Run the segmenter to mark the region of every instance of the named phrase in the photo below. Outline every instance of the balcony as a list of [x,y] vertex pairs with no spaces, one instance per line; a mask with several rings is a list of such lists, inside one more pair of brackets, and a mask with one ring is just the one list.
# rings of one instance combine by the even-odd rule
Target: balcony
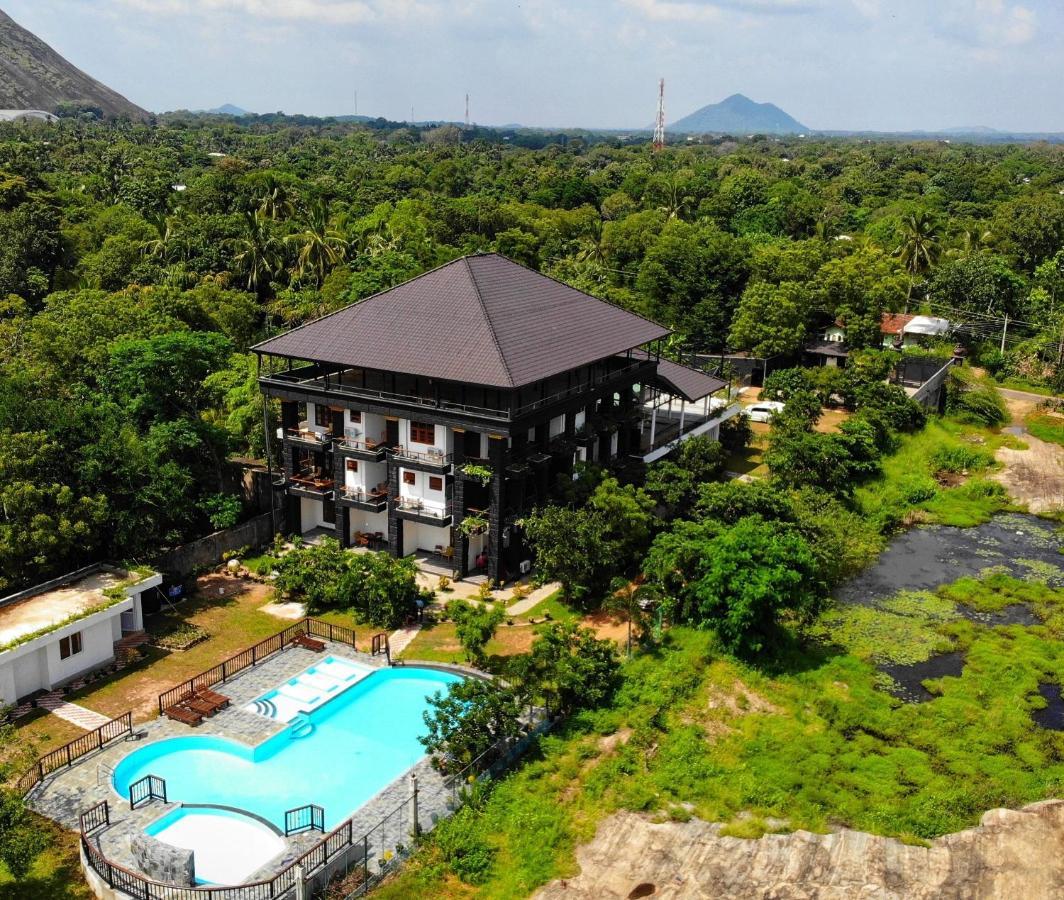
[[285,439],[291,443],[318,449],[325,449],[332,440],[332,434],[319,432],[310,428],[308,422],[301,422],[298,427],[286,429]]
[[395,498],[394,507],[399,518],[439,527],[448,527],[452,524],[453,518],[448,508],[426,504],[420,498],[400,497]]
[[291,494],[310,497],[314,499],[323,499],[328,497],[333,493],[334,485],[333,479],[313,474],[291,475],[288,480],[288,489]]
[[333,445],[334,450],[344,456],[371,462],[383,462],[391,448],[383,442],[359,439],[344,436],[335,439]]
[[394,449],[393,456],[396,462],[403,467],[417,470],[435,472],[445,472],[449,470],[454,456],[440,448],[430,448],[426,451],[415,450],[409,447],[401,446]]
[[388,493],[386,487],[379,487],[368,491],[362,488],[345,488],[337,493],[336,499],[339,504],[370,512],[382,512],[386,510],[388,501]]

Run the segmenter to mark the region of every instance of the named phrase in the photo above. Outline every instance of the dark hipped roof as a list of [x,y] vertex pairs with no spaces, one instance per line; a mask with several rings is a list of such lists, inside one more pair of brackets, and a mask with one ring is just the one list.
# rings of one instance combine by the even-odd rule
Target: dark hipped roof
[[[726,386],[727,382],[703,371],[662,358],[658,360],[655,379],[660,387],[675,396],[681,396],[690,403],[708,396]],[[646,351],[637,351],[637,355],[643,358],[650,358]]]
[[257,345],[255,351],[343,366],[367,368],[504,388],[519,387],[628,350],[669,334],[669,330],[495,254],[465,256],[391,289]]

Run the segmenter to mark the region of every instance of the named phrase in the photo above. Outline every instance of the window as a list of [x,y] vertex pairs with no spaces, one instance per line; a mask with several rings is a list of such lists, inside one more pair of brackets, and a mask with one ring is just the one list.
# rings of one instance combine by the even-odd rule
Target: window
[[331,426],[331,410],[326,406],[319,404],[315,404],[315,424],[320,427],[325,427],[327,428]]
[[431,445],[435,442],[435,427],[431,424],[420,422],[410,421],[410,438],[411,442]]
[[352,472],[358,472],[358,460],[348,459],[346,462],[346,470]]
[[69,636],[65,637],[60,640],[60,655],[61,659],[66,659],[73,655],[80,653],[82,650],[82,636],[81,632],[75,632]]
[[349,410],[348,413],[349,417],[349,421],[353,424],[360,424],[362,421],[362,412],[357,410]]
[[409,485],[416,485],[416,476],[415,472],[411,471],[403,471],[403,483]]
[[443,481],[442,477],[430,476],[429,479],[429,489],[433,491],[439,491],[443,490]]

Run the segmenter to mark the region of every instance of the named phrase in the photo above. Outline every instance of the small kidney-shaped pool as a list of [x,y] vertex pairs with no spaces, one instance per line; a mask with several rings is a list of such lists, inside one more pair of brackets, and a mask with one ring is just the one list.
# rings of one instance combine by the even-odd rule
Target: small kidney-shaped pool
[[129,785],[150,774],[165,779],[169,802],[224,806],[248,811],[283,829],[285,810],[315,803],[324,809],[326,829],[334,828],[426,754],[417,737],[425,733],[423,714],[428,708],[428,698],[437,691],[445,693],[450,683],[461,680],[461,676],[431,668],[404,667],[379,669],[308,714],[297,718],[285,729],[254,748],[220,736],[192,735],[158,741],[128,754],[115,769],[112,785],[121,796],[128,797]]

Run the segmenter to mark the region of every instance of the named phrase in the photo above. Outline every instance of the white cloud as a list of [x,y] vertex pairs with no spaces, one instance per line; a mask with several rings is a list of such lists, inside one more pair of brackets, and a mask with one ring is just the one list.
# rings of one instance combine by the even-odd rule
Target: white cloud
[[1007,0],[951,0],[942,5],[940,27],[949,36],[977,48],[993,48],[1025,45],[1037,35],[1037,16],[1030,7]]
[[335,25],[347,25],[412,19],[446,12],[459,12],[468,11],[469,4],[447,3],[436,0],[118,0],[122,5],[140,12],[165,15],[202,16],[228,14],[251,17],[263,20],[310,21]]
[[648,19],[663,22],[719,22],[727,12],[737,12],[751,14],[782,14],[808,11],[819,5],[806,0],[622,0],[623,4]]

